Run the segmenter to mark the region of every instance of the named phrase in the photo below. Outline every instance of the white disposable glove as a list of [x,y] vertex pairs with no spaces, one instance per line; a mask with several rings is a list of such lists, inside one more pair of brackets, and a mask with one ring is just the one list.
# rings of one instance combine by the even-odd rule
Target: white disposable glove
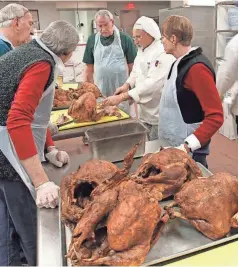
[[58,151],[55,147],[51,148],[53,147],[47,149],[50,149],[50,153],[49,151],[45,156],[48,160],[50,162],[54,165],[60,168],[61,167],[65,164],[67,164],[70,160],[70,158],[68,154],[64,151]]
[[38,208],[43,208],[41,207],[50,208],[54,208],[58,205],[59,195],[59,186],[58,186],[53,182],[47,182],[43,184],[36,188],[36,204]]
[[52,136],[58,133],[59,131],[59,130],[56,124],[49,122],[48,127]]
[[176,148],[185,152],[185,153],[189,153],[188,152],[186,149],[184,144],[179,145],[181,146],[175,147]]

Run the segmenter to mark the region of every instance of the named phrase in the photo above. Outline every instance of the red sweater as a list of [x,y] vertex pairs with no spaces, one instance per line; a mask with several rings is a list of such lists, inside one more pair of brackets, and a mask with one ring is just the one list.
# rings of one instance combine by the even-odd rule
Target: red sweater
[[[194,134],[202,145],[206,144],[212,136],[216,133],[223,123],[223,110],[221,101],[214,80],[213,75],[209,69],[202,63],[199,63],[192,66],[186,76],[184,82],[184,87],[189,88],[193,91],[199,100],[203,111],[204,111],[205,117],[202,123],[198,129],[194,133]],[[200,77],[200,83],[197,82]]]
[[[15,148],[20,161],[31,157],[37,154],[37,151],[32,132],[31,128],[31,124],[33,120],[35,111],[39,103],[50,75],[51,67],[49,63],[45,62],[40,62],[33,65],[26,69],[21,80],[19,84],[13,101],[11,107],[9,111],[7,122],[7,128]],[[53,146],[54,144],[52,140],[51,135],[49,130],[47,130],[46,147]]]

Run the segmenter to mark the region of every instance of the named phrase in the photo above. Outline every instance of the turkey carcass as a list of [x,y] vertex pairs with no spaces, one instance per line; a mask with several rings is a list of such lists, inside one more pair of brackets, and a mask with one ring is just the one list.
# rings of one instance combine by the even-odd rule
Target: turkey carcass
[[73,236],[69,251],[67,256],[71,259],[73,265],[101,265],[124,266],[130,266],[139,265],[143,263],[147,254],[152,246],[159,237],[160,230],[164,223],[164,220],[160,220],[161,210],[156,198],[144,190],[144,186],[136,183],[128,177],[122,172],[117,172],[110,182],[104,182],[92,192],[93,197],[93,201],[87,206],[83,215],[73,232]]
[[182,185],[188,180],[194,179],[197,177],[203,176],[202,175],[201,171],[194,160],[185,152],[175,148],[168,148],[156,153],[147,154],[144,156],[140,165],[133,177],[136,178],[136,182],[142,183],[150,189],[154,191],[158,191],[162,193],[164,198],[171,196],[178,192]]
[[[175,201],[165,207],[166,210],[171,218],[175,218],[176,217],[184,219],[188,221],[198,230],[211,239],[215,240],[223,237],[227,235],[232,227],[236,226],[234,222],[235,218],[234,216],[238,211],[238,183],[237,178],[226,173],[219,173],[207,178],[201,178],[195,179],[183,185],[180,191],[176,194],[174,199]],[[173,207],[179,207],[179,211],[174,209]]]
[[[110,180],[120,169],[114,164],[110,162],[101,160],[93,160],[88,161],[80,167],[76,172],[69,175],[63,178],[61,182],[60,191],[62,201],[61,203],[62,221],[68,225],[72,228],[78,222],[82,215],[85,208],[92,198],[91,195],[92,191],[105,180]],[[135,145],[128,153],[124,159],[124,167],[122,171],[127,175],[133,163],[133,158],[138,146],[139,145]]]

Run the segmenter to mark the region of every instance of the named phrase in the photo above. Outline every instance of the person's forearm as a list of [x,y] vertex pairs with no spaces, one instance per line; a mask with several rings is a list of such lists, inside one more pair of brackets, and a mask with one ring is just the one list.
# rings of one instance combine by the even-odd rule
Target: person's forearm
[[20,161],[24,168],[28,174],[35,188],[46,182],[50,181],[49,180],[44,170],[37,154],[30,158],[23,160]]
[[85,78],[83,78],[85,82],[87,82],[94,83],[93,74],[92,72],[86,72],[85,70],[84,77]]
[[94,66],[92,65],[88,65],[90,66],[86,66],[84,72],[84,74],[83,78],[85,82],[89,82],[94,83],[93,75],[94,73]]
[[129,64],[128,65],[129,74],[130,74],[133,68],[134,63],[133,65],[133,63]]

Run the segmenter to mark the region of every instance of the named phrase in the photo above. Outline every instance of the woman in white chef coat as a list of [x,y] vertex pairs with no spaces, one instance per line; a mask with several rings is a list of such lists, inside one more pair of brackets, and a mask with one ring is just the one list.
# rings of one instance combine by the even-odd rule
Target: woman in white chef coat
[[138,47],[138,51],[131,74],[127,81],[121,87],[117,88],[115,95],[107,98],[103,103],[105,105],[118,105],[122,102],[128,100],[132,100],[137,103],[139,118],[149,130],[148,139],[150,140],[154,140],[158,139],[159,103],[163,86],[170,67],[175,59],[172,55],[167,55],[164,51],[164,49],[160,40],[161,34],[158,26],[154,20],[148,17],[142,16],[136,22],[133,29],[133,35],[135,43]]

